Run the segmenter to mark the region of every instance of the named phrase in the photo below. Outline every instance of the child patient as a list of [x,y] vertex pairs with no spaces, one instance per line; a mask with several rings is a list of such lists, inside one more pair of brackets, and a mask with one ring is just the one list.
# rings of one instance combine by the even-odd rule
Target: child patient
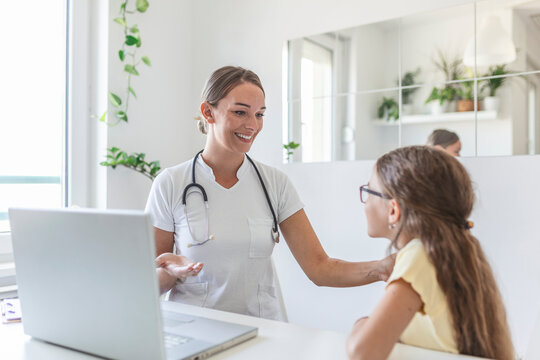
[[361,200],[365,205],[369,237],[387,237],[398,251],[394,270],[387,282],[385,294],[370,316],[359,319],[354,325],[347,341],[347,351],[350,359],[386,359],[396,342],[442,351],[506,360],[515,359],[503,303],[490,267],[478,241],[469,231],[473,224],[467,220],[473,208],[474,195],[469,175],[463,166],[452,156],[436,149],[422,146],[412,146],[391,151],[378,159],[368,184],[360,188]]

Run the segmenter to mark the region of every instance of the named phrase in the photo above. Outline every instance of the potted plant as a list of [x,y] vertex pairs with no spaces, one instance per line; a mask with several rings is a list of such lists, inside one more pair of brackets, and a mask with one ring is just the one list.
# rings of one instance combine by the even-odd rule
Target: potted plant
[[[487,92],[487,96],[483,100],[483,110],[498,110],[500,101],[498,97],[496,97],[496,93],[499,88],[504,85],[504,84],[508,78],[506,77],[499,77],[495,78],[488,79],[482,82],[481,87],[481,92]],[[483,75],[483,77],[501,76],[510,73],[510,70],[506,69],[506,63],[501,65],[490,66],[486,74]]]
[[459,85],[456,89],[456,93],[458,98],[457,107],[457,112],[474,111],[474,93],[473,88],[474,84],[473,80],[468,80],[470,81],[465,81],[459,84]]
[[462,77],[464,71],[463,64],[461,59],[457,57],[453,59],[449,60],[443,53],[440,49],[437,52],[438,58],[433,60],[434,65],[445,75],[445,81],[450,81],[457,80]]
[[[418,90],[418,88],[407,88],[402,90],[402,110],[403,114],[407,115],[412,113],[413,111],[412,98],[412,94]],[[415,84],[415,79],[420,73],[420,68],[418,68],[414,71],[410,71],[405,73],[402,78],[401,83],[401,87],[411,86]]]
[[291,157],[293,154],[294,150],[300,146],[300,144],[293,141],[292,141],[287,144],[283,144],[283,147],[286,153],[285,155],[287,163],[288,162],[290,162],[291,158]]
[[396,121],[399,117],[399,113],[398,104],[395,99],[383,97],[382,103],[381,104],[378,109],[378,117],[382,119],[384,118],[387,121]]
[[431,103],[431,114],[437,115],[447,111],[449,102],[454,99],[455,95],[455,91],[453,87],[446,86],[443,88],[433,87],[431,92],[427,99],[426,98],[425,104]]
[[[462,78],[465,70],[461,58],[457,57],[452,58],[446,55],[438,48],[436,57],[433,61],[435,67],[443,73],[445,81],[454,81]],[[447,84],[444,89],[439,89],[445,93],[441,95],[446,102],[444,111],[455,111],[455,100],[457,100],[457,84]],[[432,111],[438,109],[433,109],[437,105],[432,105]]]

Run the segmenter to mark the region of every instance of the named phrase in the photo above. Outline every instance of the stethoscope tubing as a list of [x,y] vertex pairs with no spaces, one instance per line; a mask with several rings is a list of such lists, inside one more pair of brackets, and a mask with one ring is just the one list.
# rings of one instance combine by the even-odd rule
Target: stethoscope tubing
[[[196,182],[195,169],[196,163],[199,156],[204,150],[204,149],[197,153],[193,159],[192,166],[192,182],[185,187],[182,196],[182,204],[184,207],[184,211],[189,231],[192,238],[197,244],[190,244],[190,246],[199,245],[203,245],[211,239],[209,236],[209,226],[208,203],[208,197],[204,188],[204,187]],[[205,204],[205,208],[207,224],[207,230],[206,239],[203,241],[196,241],[192,232],[186,209],[186,199],[188,194],[188,190],[194,187],[198,188],[202,194]],[[256,173],[262,188],[269,207],[273,217],[273,221],[272,234],[275,241],[277,242],[279,237],[277,218],[269,196],[268,192],[261,175],[254,161],[246,154],[244,154],[253,167]]]

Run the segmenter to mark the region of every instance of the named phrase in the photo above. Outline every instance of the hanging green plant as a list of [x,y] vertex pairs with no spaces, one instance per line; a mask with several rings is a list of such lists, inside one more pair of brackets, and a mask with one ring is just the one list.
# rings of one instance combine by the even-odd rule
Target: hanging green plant
[[[137,100],[137,95],[131,84],[132,76],[139,76],[138,66],[143,63],[147,66],[151,67],[151,62],[148,56],[138,56],[137,51],[142,45],[141,35],[137,24],[131,25],[128,21],[127,14],[145,13],[149,6],[148,0],[136,0],[135,9],[131,10],[128,7],[129,0],[126,0],[121,3],[119,16],[113,20],[122,27],[124,34],[124,39],[121,47],[118,52],[118,58],[124,65],[123,70],[126,74],[126,87],[124,100],[119,94],[111,92],[108,95],[109,102],[115,109],[113,121],[107,121],[107,111],[105,111],[99,120],[110,126],[115,126],[122,122],[128,122],[128,117],[129,103],[131,96]],[[153,180],[157,175],[160,169],[159,161],[145,162],[145,153],[134,153],[130,154],[114,146],[107,149],[106,160],[99,163],[100,165],[115,168],[120,165],[138,172]]]
[[128,154],[116,147],[108,148],[108,153],[106,156],[107,160],[100,163],[103,166],[110,166],[114,169],[118,166],[124,166],[141,173],[152,180],[156,177],[160,169],[159,161],[145,162],[145,153],[138,153]]
[[122,122],[128,122],[128,115],[129,103],[131,96],[137,98],[135,91],[131,85],[132,76],[139,76],[140,74],[137,68],[142,62],[147,66],[151,66],[151,62],[148,56],[138,56],[137,51],[142,45],[141,35],[137,24],[131,25],[129,23],[126,14],[133,14],[137,12],[144,13],[148,8],[149,4],[147,0],[137,0],[135,10],[128,10],[128,0],[125,0],[120,7],[120,15],[113,20],[122,27],[124,34],[124,40],[121,48],[118,52],[118,57],[124,65],[123,70],[126,74],[126,83],[125,98],[123,101],[122,96],[109,91],[109,102],[116,109],[113,115],[114,121],[107,121],[107,111],[100,117],[100,121],[105,122],[112,127]]

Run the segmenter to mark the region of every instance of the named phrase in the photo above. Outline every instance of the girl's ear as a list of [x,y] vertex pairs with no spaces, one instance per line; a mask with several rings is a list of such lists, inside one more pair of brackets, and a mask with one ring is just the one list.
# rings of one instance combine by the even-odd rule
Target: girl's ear
[[203,102],[200,107],[200,110],[202,115],[208,123],[213,123],[215,122],[213,116],[213,107],[207,102]]
[[389,225],[395,224],[399,222],[401,214],[401,211],[399,203],[394,199],[390,199],[389,202],[389,206],[388,221]]

